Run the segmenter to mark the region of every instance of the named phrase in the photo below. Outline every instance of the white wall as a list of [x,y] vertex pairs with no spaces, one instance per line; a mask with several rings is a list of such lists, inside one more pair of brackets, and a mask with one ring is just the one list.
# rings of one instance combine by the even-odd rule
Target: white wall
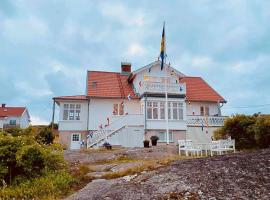
[[29,127],[30,119],[27,111],[26,109],[22,115],[21,119],[20,120],[20,128],[25,128]]
[[129,100],[117,99],[96,99],[92,98],[94,99],[90,99],[89,116],[89,130],[95,130],[99,129],[100,124],[104,124],[103,125],[107,124],[107,117],[109,117],[110,121],[111,122],[117,118],[117,116],[113,116],[113,104],[117,103],[120,104],[124,101],[124,113],[133,114],[140,114],[140,101],[135,99],[128,101]]
[[212,102],[190,102],[190,105],[187,101],[187,115],[193,115],[193,111],[194,113],[194,115],[200,115],[200,107],[203,106],[208,106],[209,108],[209,115],[214,115],[218,114],[218,103]]
[[[108,138],[106,141],[113,145],[120,145],[124,147],[143,147],[144,133],[144,128],[141,126],[133,126],[131,127],[127,127],[121,130],[114,135]],[[101,145],[103,144],[102,142]]]
[[[60,101],[59,110],[59,129],[60,131],[71,130],[87,130],[87,118],[88,106],[88,102],[86,101]],[[77,104],[80,104],[81,106],[80,120],[63,120],[63,116],[64,104],[66,103],[70,104],[71,103]]]

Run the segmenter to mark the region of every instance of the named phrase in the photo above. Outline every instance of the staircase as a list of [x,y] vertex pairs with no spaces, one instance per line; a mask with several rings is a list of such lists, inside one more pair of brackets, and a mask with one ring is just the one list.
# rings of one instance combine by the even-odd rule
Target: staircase
[[95,147],[100,146],[100,144],[110,137],[118,133],[122,130],[129,126],[139,126],[143,125],[143,121],[144,117],[143,115],[135,114],[126,114],[128,115],[124,115],[115,120],[105,128],[98,130],[93,132],[92,137],[89,137],[87,140],[87,148]]

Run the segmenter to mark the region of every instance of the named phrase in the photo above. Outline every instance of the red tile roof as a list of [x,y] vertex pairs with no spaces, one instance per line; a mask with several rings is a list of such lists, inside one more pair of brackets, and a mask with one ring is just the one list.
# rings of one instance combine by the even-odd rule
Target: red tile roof
[[0,105],[0,117],[8,117],[12,116],[15,117],[21,117],[23,113],[26,109],[25,107],[1,107]]
[[52,99],[57,100],[87,100],[87,97],[84,95],[75,95],[71,96],[63,96],[55,97]]
[[88,92],[87,90],[87,95],[91,97],[120,98],[125,98],[129,95],[129,93],[132,98],[137,98],[132,88],[132,83],[131,85],[128,81],[128,75],[125,75],[120,73],[112,72],[90,71],[88,71],[87,76],[88,83],[87,84]]
[[187,100],[192,101],[199,101],[222,102],[226,102],[226,100],[220,95],[209,85],[200,77],[184,77],[179,81],[182,83],[186,83],[186,94]]

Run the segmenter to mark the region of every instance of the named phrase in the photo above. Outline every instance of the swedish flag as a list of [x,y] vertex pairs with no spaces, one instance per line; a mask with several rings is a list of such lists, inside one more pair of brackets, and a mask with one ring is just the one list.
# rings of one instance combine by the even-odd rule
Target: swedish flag
[[164,22],[162,35],[161,46],[160,59],[161,57],[161,70],[163,70],[165,57],[166,56],[165,51],[165,22]]

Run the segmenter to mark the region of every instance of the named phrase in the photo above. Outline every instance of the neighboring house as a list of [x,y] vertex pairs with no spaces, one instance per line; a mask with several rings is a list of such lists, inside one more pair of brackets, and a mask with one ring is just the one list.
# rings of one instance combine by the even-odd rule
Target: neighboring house
[[29,126],[30,120],[30,116],[26,107],[7,107],[6,104],[2,104],[1,106],[0,104],[0,129],[11,128],[26,128]]
[[200,77],[193,77],[187,76],[170,66],[166,64],[162,71],[160,61],[156,61],[148,65],[132,72],[130,63],[121,63],[121,73],[113,72],[91,71],[87,71],[86,90],[84,95],[54,97],[54,102],[60,107],[59,120],[59,126],[60,142],[65,145],[70,149],[78,149],[82,147],[83,143],[87,143],[87,147],[91,147],[100,146],[106,141],[114,145],[119,145],[127,147],[139,147],[143,146],[143,140],[148,139],[153,135],[159,136],[159,144],[177,144],[177,140],[182,139],[191,139],[196,142],[205,143],[210,141],[214,130],[218,127],[222,126],[225,118],[221,113],[221,107],[226,101],[210,86]]

